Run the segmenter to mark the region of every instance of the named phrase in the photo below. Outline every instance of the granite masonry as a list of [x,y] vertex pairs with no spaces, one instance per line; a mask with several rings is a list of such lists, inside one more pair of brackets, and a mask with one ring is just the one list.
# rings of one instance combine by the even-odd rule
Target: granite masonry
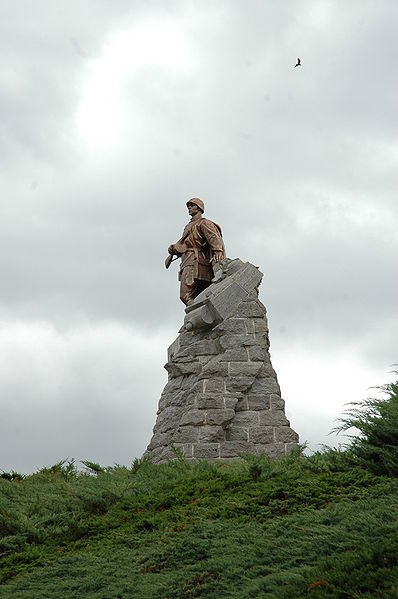
[[182,451],[187,459],[225,460],[238,458],[241,453],[266,454],[272,457],[283,456],[298,444],[298,434],[291,429],[286,416],[276,373],[270,361],[268,328],[265,308],[258,298],[258,289],[263,276],[257,267],[237,259],[224,259],[220,264],[211,285],[187,306],[185,320],[178,337],[169,348],[166,368],[169,378],[160,399],[153,435],[145,453],[156,464],[176,458],[176,449]]

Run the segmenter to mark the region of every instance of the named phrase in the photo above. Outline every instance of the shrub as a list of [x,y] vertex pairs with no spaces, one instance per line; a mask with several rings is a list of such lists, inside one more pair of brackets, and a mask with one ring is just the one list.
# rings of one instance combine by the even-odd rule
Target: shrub
[[375,474],[380,475],[398,476],[398,381],[378,387],[387,397],[381,398],[370,398],[360,402],[354,402],[348,405],[350,406],[339,420],[340,425],[333,430],[337,432],[347,431],[353,427],[359,431],[359,436],[353,436],[350,448],[352,456],[359,464],[368,468]]

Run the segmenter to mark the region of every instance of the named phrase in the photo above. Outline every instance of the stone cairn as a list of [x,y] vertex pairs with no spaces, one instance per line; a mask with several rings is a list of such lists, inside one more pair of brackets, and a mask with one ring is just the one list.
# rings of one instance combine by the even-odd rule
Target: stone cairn
[[237,259],[224,259],[220,264],[211,285],[187,306],[185,320],[178,337],[168,349],[168,361],[165,366],[169,377],[160,399],[153,435],[145,453],[156,464],[176,458],[176,450],[181,450],[188,460],[224,460],[238,458],[241,453],[264,454],[273,457],[283,456],[298,444],[298,434],[291,429],[286,416],[276,373],[271,364],[266,309],[258,298],[258,289],[263,276],[256,266]]

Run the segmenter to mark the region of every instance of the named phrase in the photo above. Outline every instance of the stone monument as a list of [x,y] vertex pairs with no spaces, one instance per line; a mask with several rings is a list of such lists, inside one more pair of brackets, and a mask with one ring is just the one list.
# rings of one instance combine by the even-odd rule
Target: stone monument
[[266,309],[258,298],[258,290],[263,275],[256,266],[238,259],[224,258],[214,266],[215,275],[211,284],[189,302],[185,310],[185,320],[178,337],[168,349],[168,360],[165,367],[168,372],[168,381],[161,395],[153,435],[145,453],[156,464],[175,458],[175,449],[181,450],[188,460],[222,460],[237,459],[242,453],[266,454],[272,457],[281,457],[298,445],[298,436],[285,416],[284,405],[276,373],[271,364]]

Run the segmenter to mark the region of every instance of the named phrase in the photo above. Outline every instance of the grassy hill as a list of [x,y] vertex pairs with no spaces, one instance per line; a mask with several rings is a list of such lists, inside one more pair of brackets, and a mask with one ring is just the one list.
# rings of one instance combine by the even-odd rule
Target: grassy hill
[[[174,462],[156,466],[145,460],[135,460],[131,467],[102,468],[87,461],[85,472],[78,472],[73,461],[65,461],[26,477],[4,472],[0,481],[0,597],[6,599],[69,599],[73,598],[120,599],[140,598],[185,599],[197,597],[230,598],[315,598],[398,597],[398,477],[359,450],[373,442],[369,430],[361,443],[344,452],[329,450],[304,457],[298,451],[280,460],[251,456],[229,464],[199,463],[192,466],[177,454]],[[371,432],[383,422],[390,431],[391,417],[381,418],[376,414]],[[390,451],[395,452],[398,444],[392,442]],[[375,415],[367,413],[366,422]]]

